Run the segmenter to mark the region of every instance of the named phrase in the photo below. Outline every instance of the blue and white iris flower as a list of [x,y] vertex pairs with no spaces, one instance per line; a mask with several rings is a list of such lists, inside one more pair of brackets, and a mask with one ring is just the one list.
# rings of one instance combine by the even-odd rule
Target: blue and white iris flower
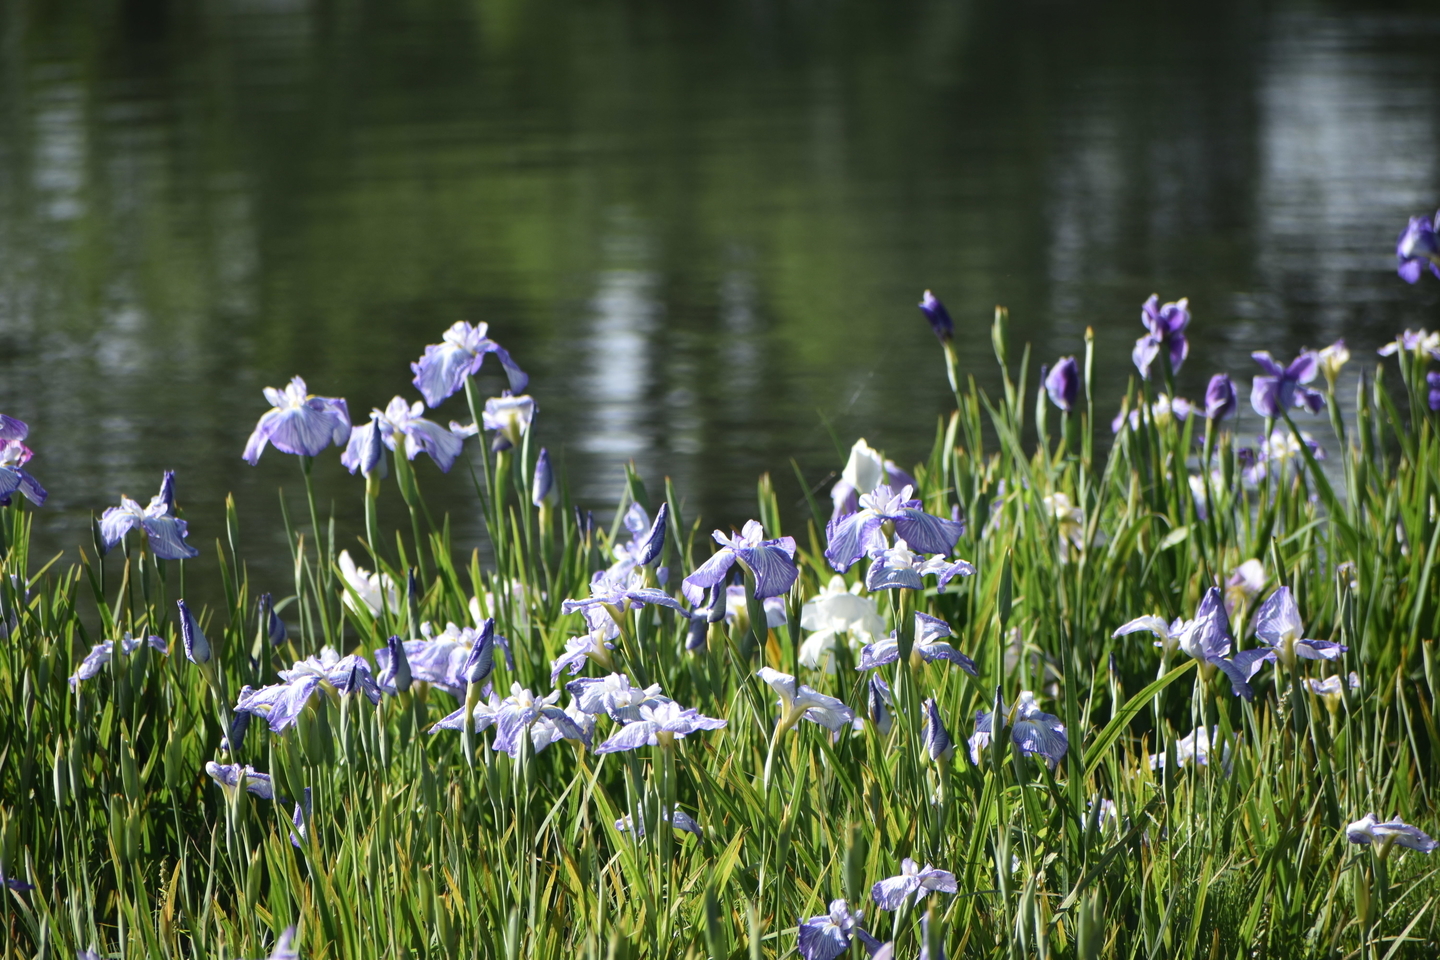
[[785,732],[803,719],[819,724],[836,733],[854,722],[855,714],[843,701],[820,693],[805,685],[797,683],[796,678],[768,667],[763,667],[755,674],[779,695],[778,705],[781,710],[776,734]]
[[[433,628],[429,623],[421,624],[422,638],[400,643],[412,682],[425,682],[463,700],[470,682],[484,683],[493,669],[496,647],[505,655],[508,670],[513,668],[513,657],[508,639],[495,632],[493,619],[487,618],[480,628],[461,627],[449,622],[441,633],[432,635]],[[398,688],[398,660],[388,644],[374,651],[381,689],[390,693]]]
[[837,899],[830,902],[828,913],[800,921],[798,927],[798,952],[803,960],[834,960],[849,950],[853,938],[858,938],[872,954],[880,946],[877,940],[859,925],[864,915],[859,911],[851,911],[845,899]]
[[538,407],[533,398],[527,395],[513,396],[507,391],[500,396],[487,399],[482,415],[482,424],[485,429],[496,431],[490,448],[494,451],[502,451],[518,446],[530,427]]
[[377,459],[384,460],[374,448],[377,430],[379,442],[393,452],[403,440],[405,457],[412,461],[422,452],[428,454],[443,472],[448,472],[461,452],[465,436],[473,434],[473,430],[448,428],[422,417],[424,406],[419,400],[410,405],[401,397],[395,396],[384,410],[372,409],[371,423],[353,430],[340,462],[353,474],[358,471],[368,474],[374,471]]
[[493,353],[506,372],[512,391],[522,391],[528,382],[528,376],[513,360],[506,350],[487,336],[489,324],[483,323],[473,325],[460,320],[443,333],[442,343],[428,345],[420,359],[410,365],[415,376],[413,382],[431,409],[463,388],[467,377],[479,372],[486,356]]
[[997,691],[994,710],[988,712],[977,710],[975,731],[968,741],[972,761],[979,766],[981,753],[991,742],[997,715],[1001,731],[1009,726],[1012,744],[1024,755],[1040,755],[1053,768],[1064,756],[1068,749],[1068,738],[1064,725],[1054,716],[1040,710],[1031,691],[1021,691],[1014,708],[1007,708]]
[[616,722],[629,723],[643,719],[642,709],[649,708],[653,709],[672,702],[670,698],[664,695],[658,683],[644,688],[636,687],[625,674],[613,673],[603,678],[584,678],[568,682],[565,689],[574,697],[578,709],[588,715],[607,715]]
[[[78,689],[79,683],[97,676],[113,657],[115,641],[107,640],[99,644],[94,645],[69,679],[69,684],[72,690]],[[132,654],[146,643],[162,654],[168,654],[168,644],[160,637],[151,635],[143,639],[132,638],[127,632],[120,642],[121,652],[126,655]]]
[[151,551],[156,558],[167,560],[189,559],[198,556],[200,551],[184,542],[188,534],[186,522],[174,516],[174,471],[166,471],[159,494],[151,498],[149,505],[143,508],[135,501],[122,495],[120,506],[106,508],[98,524],[106,553],[112,549],[132,530],[143,529],[146,534]]
[[921,867],[912,859],[905,857],[902,861],[900,874],[874,884],[871,893],[873,901],[883,910],[896,911],[901,907],[906,898],[914,894],[916,903],[931,892],[956,893],[958,888],[953,873],[935,868],[928,863]]
[[674,740],[683,738],[698,731],[724,728],[726,720],[702,716],[695,708],[683,708],[672,701],[655,705],[639,707],[639,719],[625,724],[608,739],[594,749],[597,754],[634,750],[644,745],[672,747]]
[[221,764],[211,761],[205,764],[206,773],[229,795],[233,795],[241,789],[242,783],[245,790],[262,799],[273,800],[275,795],[271,775],[257,772],[250,765],[230,764]]
[[[977,667],[973,660],[957,650],[945,640],[953,635],[949,624],[943,620],[923,613],[916,613],[914,643],[911,656],[927,662],[941,660],[956,664],[973,676],[978,676]],[[857,670],[871,670],[887,664],[896,662],[899,658],[899,641],[893,632],[889,637],[867,645],[862,650]]]
[[1392,844],[1427,854],[1432,853],[1437,847],[1437,842],[1423,831],[1398,817],[1382,822],[1378,821],[1372,813],[1367,813],[1364,817],[1346,826],[1346,835],[1349,842],[1362,845],[1377,845],[1385,852]]
[[314,457],[330,445],[345,446],[352,430],[346,400],[310,395],[303,379],[297,375],[283,391],[270,387],[264,388],[264,395],[274,408],[262,415],[244,448],[243,459],[255,466],[268,442],[281,452]]
[[794,558],[796,546],[792,536],[765,540],[763,526],[755,520],[748,520],[738,535],[730,536],[717,529],[711,534],[721,548],[685,579],[682,584],[682,592],[694,607],[702,604],[705,590],[723,582],[732,567],[737,561],[755,577],[755,597],[762,600],[782,595],[791,588],[799,574]]
[[319,689],[336,696],[362,692],[373,704],[378,704],[382,692],[374,680],[368,662],[357,655],[341,656],[329,646],[322,648],[320,655],[296,662],[291,669],[278,671],[283,683],[266,686],[245,695],[237,702],[234,709],[236,713],[248,713],[267,722],[273,732],[280,733],[293,726],[314,693]]
[[1265,642],[1282,665],[1292,667],[1298,658],[1317,660],[1336,660],[1349,648],[1336,642],[1303,638],[1304,630],[1293,595],[1288,586],[1280,586],[1265,602],[1256,613],[1255,634]]
[[[703,838],[702,828],[691,816],[681,809],[675,808],[673,822],[668,807],[661,807],[660,817],[663,822],[671,823],[674,830],[691,833],[697,837]],[[614,827],[618,832],[627,833],[633,829],[637,838],[642,838],[646,835],[643,819],[626,814],[614,822]]]
[[1253,692],[1248,682],[1265,662],[1276,658],[1272,648],[1259,648],[1231,653],[1234,644],[1221,592],[1218,587],[1210,587],[1203,597],[1194,619],[1187,621],[1178,619],[1167,625],[1162,618],[1152,615],[1137,618],[1121,626],[1113,635],[1117,637],[1140,631],[1152,631],[1159,639],[1154,646],[1163,648],[1168,655],[1178,649],[1200,662],[1200,670],[1205,679],[1212,677],[1217,669],[1225,673],[1231,682],[1234,694],[1253,700]]
[[859,499],[861,510],[827,524],[825,557],[838,572],[844,573],[861,557],[890,547],[882,528],[892,526],[895,535],[913,551],[944,556],[952,552],[964,529],[963,521],[942,519],[925,513],[921,508],[921,502],[910,497],[914,489],[908,484],[897,491],[882,483]]

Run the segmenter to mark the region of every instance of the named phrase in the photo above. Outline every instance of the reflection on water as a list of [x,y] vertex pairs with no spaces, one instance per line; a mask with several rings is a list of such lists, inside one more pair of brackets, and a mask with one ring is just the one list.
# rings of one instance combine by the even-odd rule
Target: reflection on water
[[[287,580],[274,488],[299,489],[295,462],[272,453],[252,470],[238,456],[264,404],[259,390],[301,373],[317,393],[346,396],[355,415],[412,390],[407,363],[455,319],[483,320],[531,373],[539,433],[594,508],[614,501],[629,459],[654,483],[668,474],[694,511],[721,525],[751,516],[755,475],[772,470],[787,507],[799,501],[790,456],[818,483],[858,434],[907,462],[923,455],[946,397],[940,354],[913,304],[926,286],[944,296],[957,320],[964,369],[993,384],[985,324],[1002,301],[1041,360],[1079,349],[1086,326],[1096,328],[1103,410],[1121,388],[1145,295],[1190,296],[1196,324],[1182,386],[1194,396],[1216,368],[1248,377],[1251,349],[1291,352],[1345,335],[1361,356],[1404,326],[1435,325],[1440,286],[1407,287],[1393,275],[1393,240],[1406,216],[1440,204],[1440,18],[1423,5],[1103,3],[1032,8],[975,1],[782,4],[456,0],[329,5],[293,0],[128,0],[99,13],[21,0],[0,15],[0,410],[32,422],[37,472],[53,493],[41,516],[43,544],[57,550],[86,540],[89,517],[124,492],[144,501],[170,466],[200,546],[222,533],[224,493],[237,494],[254,572],[278,591]],[[480,542],[465,468],[446,478],[420,464],[431,505],[454,513],[458,543]],[[316,472],[348,544],[360,527],[360,486],[330,458]],[[459,397],[433,418],[466,419]]]

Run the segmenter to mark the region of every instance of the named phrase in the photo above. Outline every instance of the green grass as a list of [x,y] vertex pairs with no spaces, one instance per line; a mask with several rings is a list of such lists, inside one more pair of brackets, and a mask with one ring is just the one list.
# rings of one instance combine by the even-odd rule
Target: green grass
[[[622,527],[581,531],[569,506],[531,507],[529,447],[486,457],[475,479],[494,564],[430,515],[404,459],[375,495],[404,497],[414,523],[348,549],[401,584],[416,570],[417,595],[377,614],[344,604],[333,535],[318,516],[253,518],[288,526],[296,572],[287,646],[266,643],[230,509],[227,536],[216,541],[227,602],[200,617],[215,652],[215,687],[182,654],[173,610],[185,572],[140,551],[41,570],[28,554],[29,513],[6,509],[0,607],[10,633],[0,644],[0,869],[36,889],[4,893],[4,957],[69,957],[92,945],[103,957],[264,957],[284,926],[299,924],[302,957],[780,957],[795,954],[797,924],[840,896],[865,909],[865,927],[907,959],[918,954],[922,911],[950,957],[1430,957],[1440,933],[1435,857],[1347,844],[1344,826],[1371,811],[1435,831],[1440,734],[1433,713],[1440,617],[1440,456],[1420,358],[1403,356],[1398,399],[1367,370],[1347,423],[1330,395],[1327,476],[1307,454],[1246,485],[1229,428],[1148,416],[1097,456],[1109,425],[1087,403],[1059,420],[1006,349],[1003,313],[994,330],[1005,389],[993,398],[963,383],[916,478],[927,510],[946,517],[957,505],[969,523],[956,551],[978,571],[943,591],[876,598],[889,623],[912,606],[948,620],[980,677],[941,663],[883,667],[897,698],[889,737],[870,724],[836,739],[807,722],[776,739],[769,789],[763,780],[777,711],[754,671],[769,664],[864,712],[865,673],[810,671],[798,666],[800,607],[834,576],[822,557],[825,511],[789,523],[801,571],[786,625],[756,634],[747,617],[711,628],[706,649],[685,652],[686,620],[654,606],[629,614],[617,667],[729,725],[679,741],[672,757],[659,748],[600,756],[566,740],[513,761],[478,735],[468,761],[460,735],[428,730],[457,703],[437,688],[369,701],[327,693],[283,736],[254,723],[238,759],[274,776],[279,794],[314,793],[305,843],[291,845],[291,805],[226,794],[206,776],[237,693],[327,645],[369,656],[391,633],[418,637],[418,623],[472,623],[472,600],[515,648],[514,673],[497,660],[495,687],[550,691],[550,662],[584,626],[560,601],[583,596]],[[1253,557],[1265,565],[1267,589],[1237,609],[1233,624],[1245,647],[1253,608],[1281,583],[1295,591],[1309,635],[1349,645],[1342,662],[1261,671],[1248,704],[1178,654],[1165,663],[1145,633],[1112,640],[1114,628],[1138,615],[1191,616],[1203,591]],[[1054,770],[1001,744],[972,766],[964,741],[1000,687],[1008,704],[1027,689],[1068,726],[1070,751]],[[649,490],[632,472],[625,500],[672,511],[664,556],[671,588],[711,552],[708,530],[666,484]],[[960,890],[893,914],[876,910],[868,891],[908,857],[955,872]],[[169,657],[142,646],[72,692],[66,680],[93,643],[127,634],[166,637]],[[1150,766],[1196,727],[1215,725],[1231,747],[1228,764]],[[959,747],[952,762],[932,763],[922,749],[919,703],[934,696]],[[1332,711],[1299,683],[1337,670],[1363,679]],[[702,838],[658,828],[653,814],[669,794],[704,827]],[[1187,479],[1208,453],[1221,476],[1201,517]],[[776,482],[760,480],[756,515],[771,537],[782,534]],[[652,826],[642,840],[613,826],[626,810],[641,809]],[[1129,408],[1146,403],[1159,384],[1132,386]],[[1087,811],[1104,798],[1119,814],[1100,823]],[[1054,495],[1063,493],[1081,515],[1057,517]]]

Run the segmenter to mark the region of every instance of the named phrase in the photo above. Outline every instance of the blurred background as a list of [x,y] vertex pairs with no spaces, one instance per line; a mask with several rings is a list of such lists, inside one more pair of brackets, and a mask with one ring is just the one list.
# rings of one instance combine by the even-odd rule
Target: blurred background
[[[89,542],[89,519],[124,493],[145,502],[171,467],[203,568],[212,566],[227,491],[236,494],[255,586],[286,594],[292,579],[275,488],[301,492],[296,458],[269,452],[254,469],[239,454],[265,404],[260,389],[302,374],[315,393],[346,397],[356,422],[397,393],[415,399],[408,364],[454,320],[484,321],[527,371],[540,409],[535,435],[565,467],[575,495],[607,520],[631,459],[654,488],[668,474],[707,529],[753,516],[756,475],[771,470],[788,508],[801,500],[790,457],[818,484],[860,435],[905,464],[924,456],[949,400],[941,354],[915,303],[928,286],[950,305],[963,366],[989,388],[997,382],[987,331],[995,303],[1010,307],[1016,339],[1034,343],[1037,363],[1080,350],[1086,325],[1096,328],[1098,409],[1107,421],[1125,385],[1143,299],[1190,297],[1194,318],[1182,392],[1199,397],[1211,372],[1230,370],[1247,398],[1254,348],[1285,355],[1344,336],[1363,365],[1402,327],[1440,325],[1440,282],[1408,286],[1395,275],[1394,242],[1407,217],[1440,207],[1440,17],[1433,3],[912,0],[710,0],[133,0],[70,4],[12,0],[0,11],[0,410],[32,424],[33,470],[52,494],[36,521],[46,555]],[[457,547],[481,545],[481,524],[465,464],[443,478],[424,457],[418,469],[430,506],[452,513]],[[362,486],[328,453],[315,470],[323,502],[333,503],[343,546],[362,529]],[[459,396],[432,417],[469,420]],[[486,389],[504,384],[487,365]]]

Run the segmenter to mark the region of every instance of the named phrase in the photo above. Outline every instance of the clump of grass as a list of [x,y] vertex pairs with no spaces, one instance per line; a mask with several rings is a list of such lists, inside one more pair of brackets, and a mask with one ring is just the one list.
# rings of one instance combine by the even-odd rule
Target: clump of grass
[[[280,638],[246,575],[233,503],[217,550],[226,601],[197,617],[213,656],[203,667],[185,658],[172,606],[184,588],[183,564],[140,551],[83,557],[72,569],[31,569],[28,512],[4,510],[0,661],[0,873],[13,882],[5,895],[4,956],[242,957],[268,955],[283,928],[295,925],[302,957],[782,957],[796,952],[800,926],[841,899],[895,956],[1008,957],[1425,957],[1439,937],[1435,861],[1391,842],[1347,843],[1347,826],[1371,812],[1433,829],[1440,734],[1436,724],[1440,459],[1421,350],[1402,351],[1398,401],[1377,369],[1360,377],[1352,422],[1343,422],[1331,379],[1327,474],[1288,415],[1265,429],[1273,444],[1263,477],[1223,421],[1179,416],[1157,383],[1131,384],[1124,412],[1137,411],[1101,455],[1088,340],[1077,392],[1057,421],[1029,374],[1029,348],[1013,363],[1001,311],[993,330],[1003,389],[993,398],[949,371],[957,408],[939,421],[933,451],[914,471],[915,497],[932,517],[965,519],[952,553],[975,569],[942,588],[865,590],[869,557],[838,575],[826,558],[828,515],[816,504],[796,523],[795,585],[771,601],[746,556],[700,603],[614,602],[567,614],[564,601],[590,597],[592,576],[663,535],[663,548],[625,582],[668,599],[712,552],[668,482],[652,491],[634,472],[608,531],[571,508],[561,483],[540,498],[529,440],[482,457],[476,484],[493,564],[427,511],[412,464],[397,452],[390,467],[413,524],[380,536],[372,503],[387,490],[375,469],[366,485],[368,538],[341,554],[312,504],[308,529],[284,515],[296,571],[292,595],[277,604],[291,630]],[[446,715],[484,713],[515,684],[540,696],[552,690],[552,662],[598,622],[597,644],[580,677],[619,673],[725,725],[615,753],[593,750],[623,725],[602,714],[588,746],[552,717],[555,735],[541,744],[528,726],[461,732],[433,729]],[[1245,649],[1265,597],[1288,587],[1311,637],[1345,645],[1341,659],[1264,664],[1244,700],[1215,666],[1115,630],[1135,617],[1190,618],[1212,586],[1230,600],[1223,621]],[[384,692],[373,705],[358,673],[325,679],[283,733],[254,716],[241,740],[242,694],[326,647],[363,657]],[[490,619],[510,646],[459,690],[398,681],[386,640],[451,636],[462,654]],[[840,629],[822,668],[801,663],[815,600],[836,578],[898,637],[899,658],[873,672],[854,669],[870,636]],[[1053,762],[1000,730],[971,758],[977,713],[995,710],[1015,730],[1022,690],[1064,730],[1067,748]],[[754,675],[768,666],[853,709],[858,723],[779,725],[774,692]],[[954,875],[955,889],[878,910],[870,891],[910,858]],[[916,611],[942,620],[975,672],[914,651]],[[205,773],[209,762],[244,764],[270,776],[273,799],[219,786]],[[770,539],[783,534],[776,482],[760,479],[756,515]],[[67,683],[93,644],[118,641],[98,675]],[[887,724],[870,712],[872,674],[888,683]],[[937,742],[921,702],[932,700],[953,747]],[[1310,687],[1328,675],[1340,678],[1333,696]],[[124,652],[123,636],[165,640]],[[506,729],[520,731],[510,753],[495,748]]]

